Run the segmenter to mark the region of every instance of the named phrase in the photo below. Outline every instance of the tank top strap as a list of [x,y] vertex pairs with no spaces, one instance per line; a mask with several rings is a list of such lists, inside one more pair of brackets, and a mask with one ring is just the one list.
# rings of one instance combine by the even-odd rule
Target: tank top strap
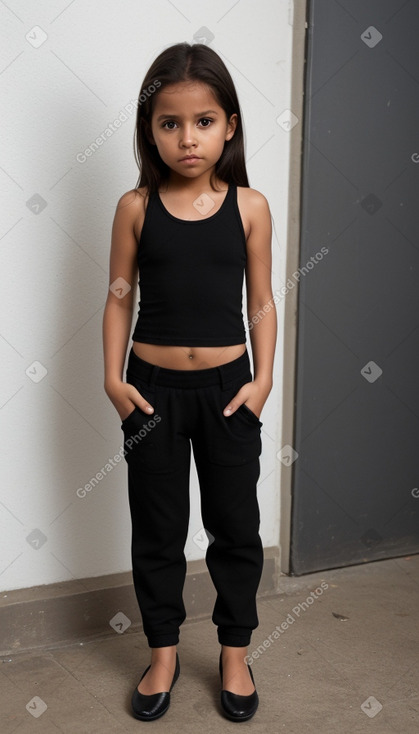
[[149,194],[148,199],[147,205],[145,213],[144,222],[149,218],[152,212],[156,207],[156,206],[158,199],[158,191],[154,191]]
[[227,205],[235,204],[234,203],[236,196],[237,185],[231,182],[228,185],[228,189],[225,198],[222,205],[220,206],[224,207]]

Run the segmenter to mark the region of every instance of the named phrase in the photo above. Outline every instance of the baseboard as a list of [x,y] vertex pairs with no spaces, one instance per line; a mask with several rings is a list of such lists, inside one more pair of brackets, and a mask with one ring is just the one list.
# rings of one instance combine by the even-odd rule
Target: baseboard
[[[1,594],[0,605],[0,653],[4,655],[41,648],[53,647],[87,641],[118,633],[138,632],[142,627],[138,606],[133,587],[131,572],[108,575],[10,591]],[[215,591],[204,560],[188,562],[187,573],[183,594],[188,620],[195,620],[211,616],[215,598]],[[264,568],[258,591],[258,598],[278,593],[280,570],[278,547],[264,548]]]

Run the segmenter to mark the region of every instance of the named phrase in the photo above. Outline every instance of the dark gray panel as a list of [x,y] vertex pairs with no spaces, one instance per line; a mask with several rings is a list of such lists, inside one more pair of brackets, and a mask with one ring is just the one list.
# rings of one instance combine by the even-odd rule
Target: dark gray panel
[[296,392],[295,449],[299,454],[293,466],[291,570],[298,574],[419,551],[419,451],[419,138],[419,55],[418,51],[419,3],[403,0],[312,0],[309,5],[304,118],[304,134]]

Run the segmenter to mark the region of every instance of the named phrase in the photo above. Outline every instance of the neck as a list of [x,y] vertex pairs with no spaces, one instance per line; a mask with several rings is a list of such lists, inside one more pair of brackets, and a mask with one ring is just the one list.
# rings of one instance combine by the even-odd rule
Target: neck
[[[182,176],[172,171],[165,187],[165,191],[187,193],[193,196],[197,196],[203,192],[201,191],[211,191],[212,187],[210,181],[212,170],[206,172],[197,178],[190,178]],[[221,191],[225,189],[226,184],[215,177],[214,186]]]

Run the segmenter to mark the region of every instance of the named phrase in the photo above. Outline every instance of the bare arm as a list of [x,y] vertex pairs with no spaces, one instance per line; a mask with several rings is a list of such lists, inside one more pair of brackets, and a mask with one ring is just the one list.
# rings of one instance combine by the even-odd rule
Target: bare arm
[[266,199],[259,193],[252,203],[251,222],[251,229],[247,242],[247,264],[246,268],[247,310],[254,366],[254,381],[270,391],[272,387],[273,377],[273,364],[277,333],[277,315],[272,290],[272,263],[271,242],[272,232],[270,211]]
[[246,216],[251,225],[247,240],[246,284],[247,294],[247,312],[254,367],[254,381],[242,387],[224,410],[230,407],[232,413],[244,402],[259,417],[264,404],[272,388],[273,380],[273,365],[277,334],[277,315],[273,297],[271,280],[272,276],[271,231],[271,218],[268,204],[264,196],[256,191],[248,189],[243,203],[246,209]]
[[134,230],[134,224],[143,214],[143,206],[141,198],[132,191],[123,195],[118,203],[113,221],[109,273],[109,289],[103,317],[104,383],[105,391],[123,420],[137,405],[145,411],[148,404],[133,386],[123,382],[123,370],[130,334],[138,274],[137,257],[137,242]]

